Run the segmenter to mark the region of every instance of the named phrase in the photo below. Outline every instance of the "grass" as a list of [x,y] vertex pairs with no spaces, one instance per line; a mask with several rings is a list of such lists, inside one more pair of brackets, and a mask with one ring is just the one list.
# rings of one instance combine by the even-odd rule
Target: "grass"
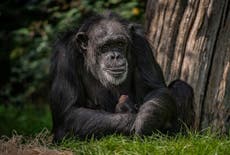
[[162,135],[158,135],[156,134],[149,137],[146,137],[142,139],[135,137],[131,139],[126,137],[118,136],[115,135],[109,136],[99,140],[93,140],[93,139],[88,142],[84,141],[83,142],[79,141],[70,140],[64,141],[61,145],[62,148],[70,148],[77,154],[89,154],[93,155],[100,154],[105,154],[103,155],[110,154],[121,155],[125,154],[130,155],[156,154],[163,155],[175,155],[179,154],[192,155],[222,154],[225,155],[230,154],[230,140],[227,138],[222,138],[209,134],[202,135],[198,134],[191,134],[187,136],[179,135],[175,137],[169,137]]
[[[130,155],[143,155],[148,154],[171,155],[210,155],[230,155],[230,138],[226,136],[218,136],[213,133],[207,132],[202,134],[198,133],[190,133],[185,136],[178,133],[175,137],[158,134],[154,134],[151,136],[142,138],[136,137],[126,137],[119,135],[113,135],[105,137],[99,140],[93,139],[82,141],[71,139],[66,139],[59,145],[55,145],[51,143],[52,135],[50,134],[51,118],[48,107],[39,108],[31,106],[19,110],[12,107],[6,109],[0,106],[0,117],[1,121],[0,126],[0,132],[2,136],[0,140],[0,155],[9,154],[47,154],[72,154],[101,155],[109,155],[107,154],[121,155],[125,154]],[[9,139],[2,135],[8,135]],[[13,130],[17,131],[17,135],[14,131]]]

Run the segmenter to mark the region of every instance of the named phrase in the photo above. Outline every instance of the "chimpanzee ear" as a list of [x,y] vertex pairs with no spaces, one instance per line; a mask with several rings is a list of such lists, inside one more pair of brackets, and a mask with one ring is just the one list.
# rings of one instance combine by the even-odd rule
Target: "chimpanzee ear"
[[87,49],[88,41],[88,36],[84,33],[86,32],[79,32],[75,35],[77,36],[75,37],[78,44],[82,50],[86,50]]
[[131,33],[131,34],[135,34],[133,33],[140,35],[140,36],[144,36],[145,34],[144,35],[144,30],[142,26],[139,24],[134,23],[130,23],[128,26],[128,28]]
[[132,24],[131,22],[128,26],[128,28],[130,32],[134,32],[135,30],[133,22]]

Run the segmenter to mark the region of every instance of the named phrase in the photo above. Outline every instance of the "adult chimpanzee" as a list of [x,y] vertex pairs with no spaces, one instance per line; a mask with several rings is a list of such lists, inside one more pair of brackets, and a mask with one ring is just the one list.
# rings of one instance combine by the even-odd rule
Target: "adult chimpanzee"
[[178,119],[180,119],[191,126],[193,115],[193,110],[192,106],[193,100],[193,89],[187,84],[179,80],[175,81],[168,87],[165,84],[161,69],[154,59],[151,48],[148,42],[145,38],[140,27],[127,21],[112,13],[108,13],[103,15],[97,15],[87,20],[77,30],[76,28],[65,33],[55,42],[51,63],[51,77],[52,81],[51,100],[51,105],[53,120],[54,141],[57,141],[70,134],[70,133],[79,138],[83,138],[91,136],[100,137],[107,134],[118,133],[126,135],[132,134],[143,135],[147,135],[157,130],[164,132],[179,130]]

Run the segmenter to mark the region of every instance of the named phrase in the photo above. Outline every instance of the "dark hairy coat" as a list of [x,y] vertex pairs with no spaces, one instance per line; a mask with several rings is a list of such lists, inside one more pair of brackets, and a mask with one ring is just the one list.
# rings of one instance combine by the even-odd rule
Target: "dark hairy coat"
[[[100,137],[106,135],[116,133],[127,135],[133,134],[142,135],[148,135],[157,130],[164,132],[173,131],[178,131],[180,127],[179,118],[191,127],[193,120],[193,90],[189,85],[182,81],[178,80],[171,83],[169,87],[166,86],[161,69],[153,57],[153,51],[145,37],[140,26],[129,22],[112,13],[108,13],[103,15],[97,15],[88,19],[79,27],[68,31],[60,36],[54,44],[50,70],[51,74],[51,106],[53,121],[53,125],[54,141],[59,141],[65,136],[72,135],[83,139],[90,136]],[[117,86],[112,86],[105,87],[87,68],[86,61],[82,50],[76,40],[76,34],[80,32],[89,33],[92,28],[103,20],[109,21],[113,20],[119,23],[124,27],[128,34],[130,39],[127,57],[129,71],[126,80],[121,84]],[[130,106],[135,107],[135,112],[116,112],[115,108],[121,95],[126,94],[130,100]],[[181,111],[186,112],[181,116]]]

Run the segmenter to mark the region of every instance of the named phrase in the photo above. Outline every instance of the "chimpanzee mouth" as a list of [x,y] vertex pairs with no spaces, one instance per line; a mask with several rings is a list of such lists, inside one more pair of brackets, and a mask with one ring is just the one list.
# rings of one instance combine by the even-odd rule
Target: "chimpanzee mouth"
[[[127,79],[128,69],[128,65],[126,62],[126,65],[117,67],[112,67],[110,68],[103,66],[103,68],[102,68],[105,80],[110,83],[116,85],[118,85],[125,81],[126,77]],[[105,83],[104,81],[101,83]]]
[[104,72],[105,70],[106,72],[114,77],[119,77],[123,75],[126,71],[126,67],[124,66],[125,67],[113,68],[104,68]]

